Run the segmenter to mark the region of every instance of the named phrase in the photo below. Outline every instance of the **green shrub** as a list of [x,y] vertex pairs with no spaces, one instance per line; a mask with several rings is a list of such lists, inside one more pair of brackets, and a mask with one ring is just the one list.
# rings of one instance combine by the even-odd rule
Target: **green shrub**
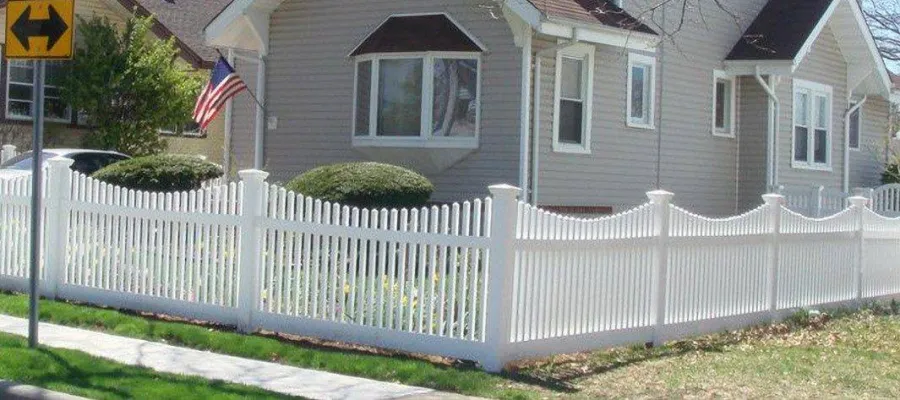
[[418,207],[426,204],[434,190],[432,183],[425,177],[410,170],[393,165],[371,162],[328,165],[311,170],[298,176],[288,183],[287,189],[315,198],[352,206],[378,208]]
[[158,192],[168,192],[185,191],[199,189],[204,181],[213,179],[223,176],[223,169],[217,165],[195,156],[164,154],[130,159],[113,164],[94,173],[92,177],[101,181],[131,189]]

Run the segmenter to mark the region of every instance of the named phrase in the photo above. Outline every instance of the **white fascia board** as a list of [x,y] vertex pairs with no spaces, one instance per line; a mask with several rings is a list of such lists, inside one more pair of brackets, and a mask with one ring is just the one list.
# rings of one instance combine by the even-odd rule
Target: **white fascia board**
[[813,45],[829,22],[838,8],[842,3],[846,3],[850,8],[865,41],[865,45],[872,57],[871,61],[877,66],[883,96],[888,97],[892,88],[890,77],[883,59],[880,54],[870,30],[858,3],[854,0],[833,0],[829,7],[823,15],[793,60],[793,65],[792,72],[796,70],[812,49]]
[[617,47],[649,52],[655,52],[658,44],[658,38],[653,35],[624,30],[609,28],[587,27],[582,25],[550,18],[536,29],[541,34],[584,42],[609,45]]
[[789,76],[793,74],[793,62],[789,60],[755,61],[751,60],[741,60],[739,61],[725,61],[725,71],[733,76],[752,76],[757,74],[757,67],[760,75],[784,75]]

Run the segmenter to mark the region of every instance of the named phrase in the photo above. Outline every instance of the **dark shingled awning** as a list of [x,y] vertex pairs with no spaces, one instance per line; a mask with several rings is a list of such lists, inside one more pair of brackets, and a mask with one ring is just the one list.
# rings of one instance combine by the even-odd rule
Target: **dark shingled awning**
[[435,15],[393,16],[389,18],[363,41],[353,52],[350,56],[356,56],[374,53],[418,52],[435,51],[480,52],[484,50],[444,14],[436,14]]
[[745,32],[743,36],[728,55],[727,60],[793,60],[801,49],[834,0],[770,0]]
[[656,35],[655,31],[648,26],[618,7],[610,0],[529,0],[537,9],[549,17],[554,17],[586,23],[598,23],[615,28]]

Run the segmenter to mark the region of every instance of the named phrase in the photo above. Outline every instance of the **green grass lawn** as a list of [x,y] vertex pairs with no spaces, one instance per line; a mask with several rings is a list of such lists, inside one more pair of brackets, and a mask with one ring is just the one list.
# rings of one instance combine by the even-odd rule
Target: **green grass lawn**
[[28,348],[26,340],[21,337],[0,333],[0,378],[94,399],[283,399],[288,397],[249,387],[169,374],[158,373],[148,369],[124,365],[91,356],[82,352],[41,347],[37,349]]
[[[45,321],[250,358],[279,362],[285,364],[484,397],[508,398],[699,397],[790,397],[794,398],[849,397],[900,398],[900,315],[895,308],[875,307],[862,312],[795,318],[781,324],[675,342],[653,349],[634,347],[556,357],[517,365],[506,375],[491,375],[467,366],[396,354],[333,348],[321,343],[287,340],[270,336],[243,335],[206,326],[159,320],[130,313],[62,302],[41,301],[41,319]],[[0,292],[0,313],[23,317],[27,315],[27,296]]]

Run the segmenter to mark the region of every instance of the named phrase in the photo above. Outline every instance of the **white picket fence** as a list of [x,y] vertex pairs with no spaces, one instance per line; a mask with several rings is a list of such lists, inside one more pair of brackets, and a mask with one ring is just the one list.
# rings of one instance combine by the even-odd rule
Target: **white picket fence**
[[[267,183],[264,171],[241,171],[241,182],[185,193],[159,194],[124,190],[68,171],[69,159],[52,159],[49,168],[41,291],[48,296],[235,325],[245,332],[261,329],[478,361],[485,369],[496,371],[509,361],[632,343],[655,342],[763,322],[783,316],[800,307],[858,304],[862,300],[900,294],[900,220],[883,218],[866,207],[866,198],[850,198],[851,207],[827,219],[810,219],[784,208],[782,195],[767,195],[765,205],[744,215],[726,219],[701,218],[671,204],[671,193],[651,191],[649,203],[615,216],[589,220],[563,217],[517,201],[518,189],[507,185],[491,186],[492,197],[450,205],[398,210],[366,210],[315,200]],[[26,287],[29,182],[22,179],[0,182],[0,287],[21,290]]]
[[786,200],[786,207],[796,212],[808,217],[817,218],[833,215],[845,209],[848,205],[847,198],[853,195],[842,191],[821,186],[779,186],[777,193],[783,195]]

